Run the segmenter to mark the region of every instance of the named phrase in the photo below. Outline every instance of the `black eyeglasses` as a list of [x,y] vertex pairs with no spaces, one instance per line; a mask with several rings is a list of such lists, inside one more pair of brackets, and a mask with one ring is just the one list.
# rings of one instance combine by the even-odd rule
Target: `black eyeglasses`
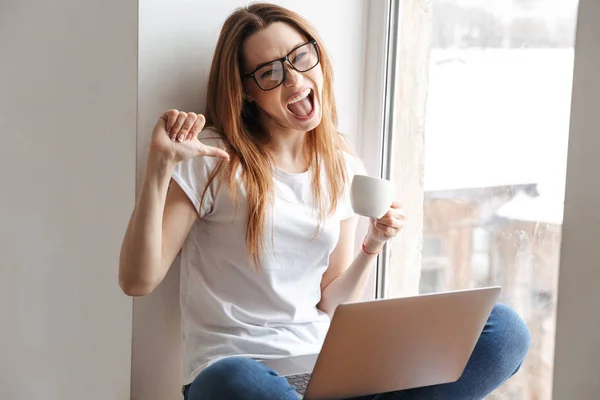
[[259,65],[253,72],[242,75],[245,78],[253,78],[259,87],[264,91],[272,90],[281,85],[285,80],[286,69],[283,62],[287,61],[291,67],[300,72],[306,72],[317,66],[320,62],[320,58],[316,41],[312,40],[295,48],[288,54],[282,58]]

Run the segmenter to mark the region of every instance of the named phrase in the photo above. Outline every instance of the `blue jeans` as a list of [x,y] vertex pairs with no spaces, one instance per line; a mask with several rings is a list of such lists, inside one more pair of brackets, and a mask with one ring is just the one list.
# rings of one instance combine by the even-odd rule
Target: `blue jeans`
[[[360,397],[353,400],[393,400],[397,399],[444,400],[467,400],[482,399],[516,373],[523,361],[530,345],[529,329],[515,311],[504,305],[496,304],[489,318],[461,377],[457,382]],[[184,392],[185,400],[212,400],[216,399],[239,400],[297,400],[298,396],[286,379],[262,364],[249,358],[231,357],[219,361],[202,371],[191,384],[185,387]]]

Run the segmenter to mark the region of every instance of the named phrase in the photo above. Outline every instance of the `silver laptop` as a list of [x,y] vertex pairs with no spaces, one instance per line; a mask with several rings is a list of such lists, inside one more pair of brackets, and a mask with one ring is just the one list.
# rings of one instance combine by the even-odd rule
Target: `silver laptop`
[[339,399],[452,382],[456,381],[461,375],[500,293],[500,287],[483,288],[414,296],[410,297],[341,304],[336,310],[320,354],[281,358],[261,361],[286,378],[306,400]]

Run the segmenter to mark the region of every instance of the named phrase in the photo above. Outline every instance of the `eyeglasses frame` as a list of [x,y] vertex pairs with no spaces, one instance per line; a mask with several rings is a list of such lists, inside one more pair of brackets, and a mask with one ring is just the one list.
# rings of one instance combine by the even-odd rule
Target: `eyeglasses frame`
[[[301,73],[307,72],[315,68],[320,62],[320,54],[317,42],[316,40],[311,40],[307,42],[297,46],[293,49],[286,55],[283,57],[261,64],[255,68],[252,72],[243,74],[243,78],[252,78],[260,89],[264,91],[269,91],[275,89],[285,82],[286,78],[286,74],[285,61],[295,70]],[[272,88],[267,89],[263,89],[256,78],[255,73],[260,69],[267,65],[271,64],[278,61],[282,63],[283,69],[283,76],[281,82]],[[289,58],[290,55],[300,48],[309,44],[312,44],[315,49],[317,57],[317,61],[314,66],[306,70],[300,70],[295,67]]]

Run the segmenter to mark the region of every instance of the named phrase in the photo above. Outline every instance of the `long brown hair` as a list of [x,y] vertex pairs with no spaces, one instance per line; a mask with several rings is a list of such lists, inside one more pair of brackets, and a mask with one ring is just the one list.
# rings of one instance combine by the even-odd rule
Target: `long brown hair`
[[[210,176],[201,200],[203,201],[206,189],[218,174],[228,183],[233,199],[237,199],[237,181],[236,172],[241,164],[242,169],[241,182],[245,186],[248,206],[248,219],[246,231],[246,243],[251,261],[260,269],[260,249],[264,246],[265,214],[268,206],[273,202],[273,158],[262,143],[269,137],[259,121],[256,105],[244,100],[242,78],[244,72],[242,46],[246,38],[276,22],[283,22],[294,28],[308,39],[317,41],[320,54],[320,65],[323,71],[322,118],[320,124],[305,136],[303,150],[313,172],[313,202],[317,205],[319,212],[317,231],[325,215],[333,213],[348,180],[343,152],[348,150],[342,137],[337,130],[337,114],[333,90],[333,75],[330,59],[314,27],[298,14],[279,6],[266,3],[257,3],[236,10],[226,20],[221,30],[213,58],[208,83],[206,117],[207,123],[223,136],[230,158],[229,163],[220,162]],[[321,174],[325,168],[327,183],[327,193],[323,193]]]

